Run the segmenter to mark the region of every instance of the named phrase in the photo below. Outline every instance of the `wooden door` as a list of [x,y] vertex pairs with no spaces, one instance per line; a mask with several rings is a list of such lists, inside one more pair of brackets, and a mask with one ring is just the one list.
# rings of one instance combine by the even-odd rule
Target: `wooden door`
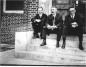
[[84,31],[86,35],[86,2],[85,4],[85,24]]
[[86,4],[82,2],[79,2],[78,6],[76,6],[76,12],[81,16],[83,25],[83,31],[85,35],[86,31]]

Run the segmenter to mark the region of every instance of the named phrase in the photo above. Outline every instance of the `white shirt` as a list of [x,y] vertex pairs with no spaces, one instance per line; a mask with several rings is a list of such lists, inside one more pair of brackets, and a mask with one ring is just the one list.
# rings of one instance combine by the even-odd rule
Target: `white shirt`
[[74,20],[75,14],[73,14],[72,16],[71,14],[71,18],[73,18]]

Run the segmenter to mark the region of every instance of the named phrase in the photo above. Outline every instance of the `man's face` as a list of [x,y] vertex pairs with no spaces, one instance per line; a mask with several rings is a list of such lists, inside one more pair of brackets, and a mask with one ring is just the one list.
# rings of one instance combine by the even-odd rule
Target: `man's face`
[[51,12],[53,15],[56,14],[57,10],[56,8],[52,8],[51,11]]
[[42,8],[38,8],[38,13],[41,14],[43,13],[43,9]]
[[70,9],[70,14],[75,14],[76,12],[76,10],[74,9]]

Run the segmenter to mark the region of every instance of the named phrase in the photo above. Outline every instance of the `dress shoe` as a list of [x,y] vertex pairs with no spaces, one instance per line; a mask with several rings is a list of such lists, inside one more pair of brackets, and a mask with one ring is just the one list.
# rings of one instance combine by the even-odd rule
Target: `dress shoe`
[[82,50],[83,50],[83,49],[82,45],[79,45],[79,49]]
[[59,45],[59,41],[58,40],[56,46],[58,49]]
[[39,36],[36,32],[36,34],[34,34],[34,38],[39,38]]
[[37,33],[36,38],[39,38],[39,35]]
[[42,33],[40,36],[40,39],[43,39]]
[[64,50],[65,46],[65,44],[64,42],[61,48],[63,48]]
[[44,40],[40,46],[45,46],[46,45],[46,41]]

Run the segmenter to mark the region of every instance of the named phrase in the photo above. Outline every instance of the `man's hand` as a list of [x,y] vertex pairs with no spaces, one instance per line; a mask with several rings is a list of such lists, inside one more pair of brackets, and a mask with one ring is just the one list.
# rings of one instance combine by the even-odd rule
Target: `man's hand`
[[41,20],[40,19],[36,19],[35,22],[40,22]]
[[52,29],[52,30],[58,27],[56,26],[52,26],[48,25],[47,27],[48,29]]
[[47,26],[48,29],[52,29],[52,26],[48,25]]
[[53,29],[57,28],[57,26],[52,26]]
[[73,28],[79,27],[78,26],[77,22],[73,22],[72,25]]

